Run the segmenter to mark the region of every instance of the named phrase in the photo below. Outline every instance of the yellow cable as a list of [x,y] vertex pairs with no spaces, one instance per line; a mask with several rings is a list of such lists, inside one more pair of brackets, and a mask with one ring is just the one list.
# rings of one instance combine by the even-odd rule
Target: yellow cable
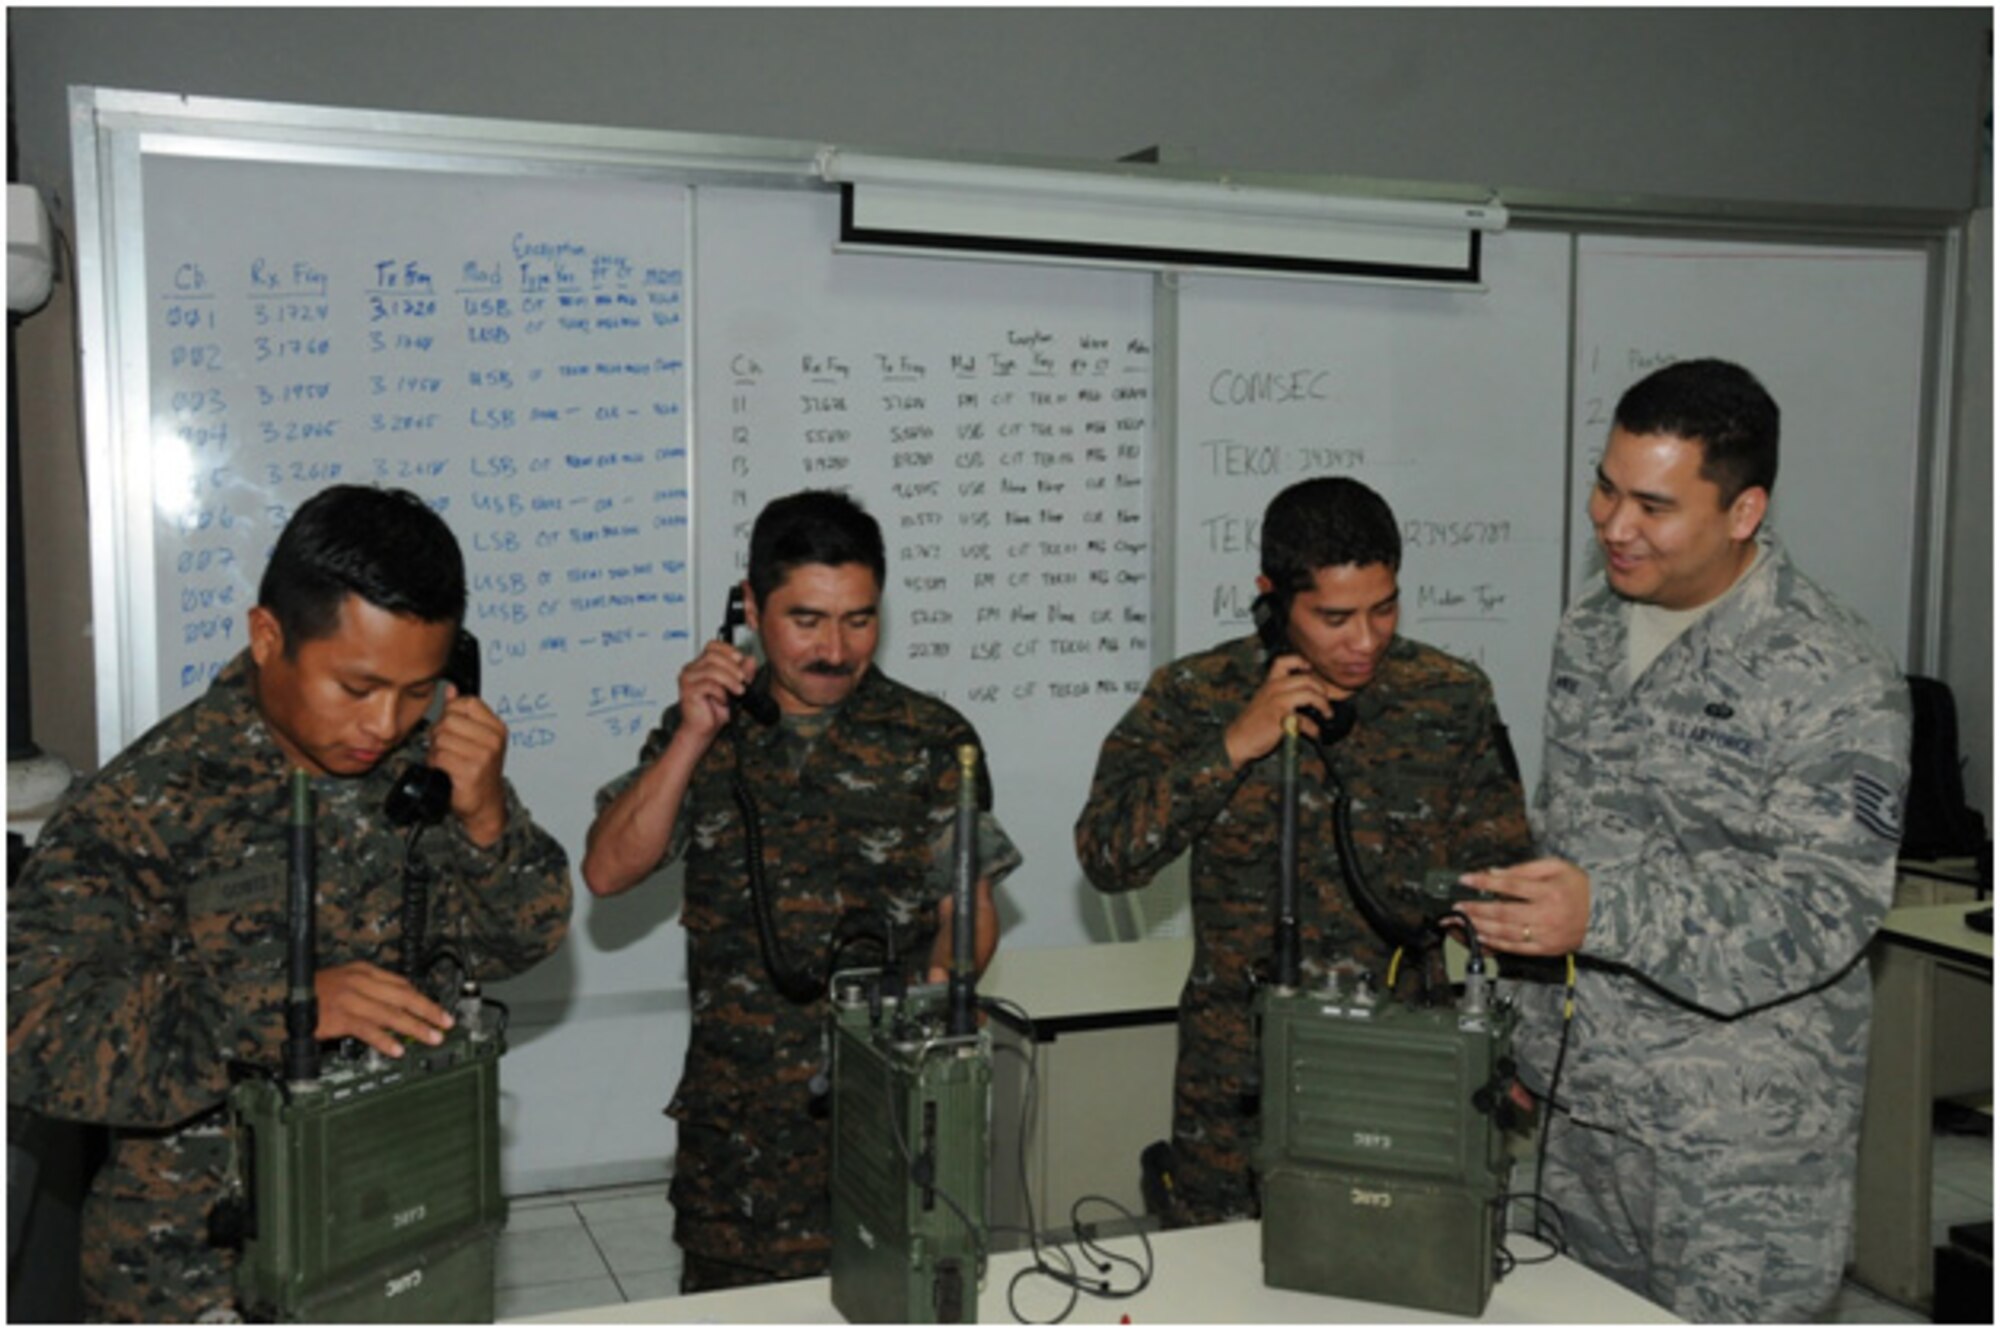
[[1385,989],[1393,995],[1400,961],[1403,954],[1403,948],[1399,946],[1394,952],[1388,969]]

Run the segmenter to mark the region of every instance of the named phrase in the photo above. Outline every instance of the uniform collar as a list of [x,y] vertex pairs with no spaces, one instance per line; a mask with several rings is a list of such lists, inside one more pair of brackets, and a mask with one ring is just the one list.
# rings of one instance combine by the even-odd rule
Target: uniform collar
[[[1767,526],[1756,536],[1763,557],[1719,598],[1719,603],[1664,650],[1661,661],[1681,651],[1735,653],[1754,627],[1766,621],[1788,597],[1798,574],[1780,540]],[[1600,573],[1597,585],[1578,603],[1586,650],[1596,670],[1606,678],[1621,678],[1626,654],[1626,605]]]
[[229,737],[243,748],[261,757],[268,750],[270,756],[282,758],[282,752],[257,706],[255,690],[256,666],[247,647],[226,664],[211,682],[200,703],[206,723]]
[[1724,652],[1735,655],[1757,625],[1766,622],[1785,598],[1796,577],[1795,570],[1774,533],[1760,532],[1758,538],[1764,557],[1732,587],[1712,613],[1690,628],[1687,638],[1703,652]]

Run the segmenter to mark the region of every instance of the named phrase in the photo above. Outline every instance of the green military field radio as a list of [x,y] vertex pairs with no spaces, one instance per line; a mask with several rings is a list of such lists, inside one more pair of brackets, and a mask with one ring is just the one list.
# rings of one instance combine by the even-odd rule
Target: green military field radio
[[962,745],[954,872],[953,958],[948,984],[909,987],[890,969],[840,972],[832,980],[832,1300],[851,1323],[976,1322],[978,1288],[987,1249],[987,1203],[992,1061],[990,1037],[977,1026],[974,949],[977,748]]
[[1264,1087],[1259,1158],[1263,1261],[1268,1285],[1477,1317],[1483,1311],[1495,1279],[1500,1199],[1508,1173],[1506,1143],[1489,1107],[1505,1094],[1514,1017],[1511,1011],[1412,1007],[1358,985],[1346,991],[1266,991],[1260,1006]]
[[313,1084],[246,1081],[232,1095],[253,1222],[238,1265],[237,1284],[245,1312],[281,1321],[396,1322],[492,1321],[494,1313],[494,1250],[507,1210],[499,1188],[498,1074],[502,1039],[465,1034],[461,1024],[439,1048],[413,1048],[402,1058],[374,1068],[364,1059],[330,1061]]
[[[1496,1278],[1501,1200],[1508,1172],[1506,1137],[1514,1012],[1495,1000],[1475,943],[1462,998],[1454,1005],[1417,1008],[1375,991],[1367,976],[1308,992],[1300,983],[1297,905],[1297,735],[1295,721],[1287,725],[1275,981],[1257,995],[1262,1067],[1261,1134],[1256,1157],[1262,1212],[1261,1244],[1266,1285],[1475,1317],[1483,1311]],[[1341,848],[1356,903],[1368,890],[1353,871],[1350,845]],[[1363,910],[1373,920],[1387,917],[1372,903]],[[1347,839],[1337,800],[1336,836]]]
[[400,1060],[375,1054],[323,1059],[315,1038],[312,809],[310,784],[301,772],[294,780],[286,1043],[283,1074],[241,1079],[230,1093],[239,1193],[214,1223],[224,1241],[241,1241],[236,1283],[244,1315],[256,1320],[361,1323],[491,1322],[495,1311],[494,1250],[507,1213],[499,1178],[498,1074],[504,1043],[502,1020],[469,983],[455,1005],[456,1024],[437,1048],[411,1042]]

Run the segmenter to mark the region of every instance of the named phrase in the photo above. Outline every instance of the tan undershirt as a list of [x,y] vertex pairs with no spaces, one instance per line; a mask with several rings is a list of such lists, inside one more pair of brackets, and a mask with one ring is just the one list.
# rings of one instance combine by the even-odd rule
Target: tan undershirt
[[1630,680],[1637,681],[1661,653],[1686,631],[1735,594],[1745,581],[1766,559],[1766,547],[1759,542],[1750,563],[1723,594],[1702,605],[1687,609],[1676,610],[1639,602],[1628,602],[1625,607],[1628,636],[1627,662]]

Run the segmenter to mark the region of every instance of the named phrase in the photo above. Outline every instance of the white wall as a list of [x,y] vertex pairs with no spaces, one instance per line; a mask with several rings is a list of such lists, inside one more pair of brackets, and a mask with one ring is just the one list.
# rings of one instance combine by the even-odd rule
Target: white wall
[[760,9],[15,9],[8,16],[23,179],[67,186],[64,87],[70,83],[280,101],[833,141],[865,145],[1108,159],[1155,144],[1174,145],[1217,167],[1437,180],[1533,189],[1909,208],[1972,208],[1990,13],[1979,9],[1384,9],[1302,8]]

